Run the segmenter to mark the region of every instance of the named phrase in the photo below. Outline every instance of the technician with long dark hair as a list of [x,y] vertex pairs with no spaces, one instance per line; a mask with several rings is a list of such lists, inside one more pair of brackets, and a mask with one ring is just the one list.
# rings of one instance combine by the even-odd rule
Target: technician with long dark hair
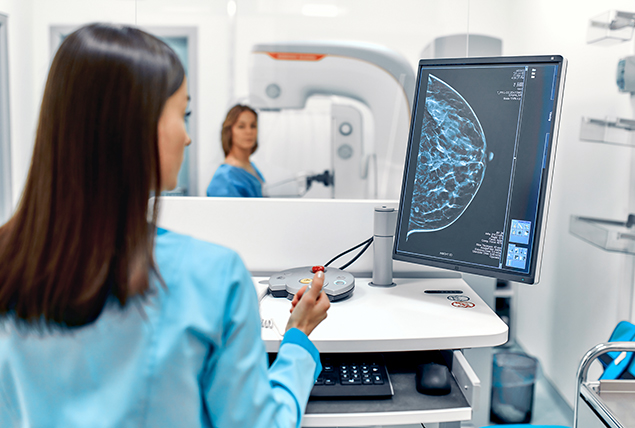
[[320,290],[324,276],[316,276],[312,290],[298,294],[276,360],[270,369],[261,336],[257,298],[250,275],[237,255],[230,250],[155,227],[160,200],[155,203],[149,224],[147,218],[148,196],[175,187],[184,149],[191,142],[183,124],[189,99],[183,67],[172,50],[153,36],[130,27],[95,24],[80,28],[65,39],[54,58],[44,92],[31,167],[20,204],[12,218],[0,228],[0,427],[286,427],[299,425],[313,382],[320,370],[318,351],[306,337],[327,316],[328,298]]

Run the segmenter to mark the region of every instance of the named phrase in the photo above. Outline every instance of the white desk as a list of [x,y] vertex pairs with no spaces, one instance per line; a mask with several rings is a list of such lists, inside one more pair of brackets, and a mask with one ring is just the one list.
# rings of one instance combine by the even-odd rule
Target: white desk
[[[496,346],[507,341],[507,327],[467,285],[452,272],[399,262],[393,264],[397,286],[393,288],[373,288],[368,285],[372,264],[372,252],[367,252],[352,266],[351,273],[358,273],[355,292],[350,299],[332,304],[328,318],[312,333],[311,338],[321,352],[381,352],[400,357],[400,352],[440,349],[458,350],[463,348]],[[290,268],[324,263],[335,255],[367,239],[373,232],[374,207],[381,205],[396,207],[397,201],[276,199],[258,198],[216,198],[170,197],[161,199],[159,226],[230,247],[238,252],[251,272],[275,272]],[[423,422],[440,422],[444,428],[459,427],[461,420],[470,420],[480,382],[460,351],[448,352],[455,380],[450,396],[432,397],[417,393],[414,384],[414,370],[401,367],[389,372],[396,396],[388,400],[369,400],[309,402],[303,423],[305,427],[389,425]],[[270,319],[283,333],[289,316],[290,301],[267,296],[261,302],[261,318]],[[469,299],[467,307],[457,307],[444,295],[424,294],[425,289],[460,289]],[[278,351],[281,336],[274,329],[262,329],[267,352]],[[259,282],[269,278],[255,277],[256,288],[267,287]],[[399,279],[414,276],[418,279]]]
[[[507,342],[508,328],[461,278],[395,278],[396,287],[382,288],[369,286],[369,278],[357,278],[354,295],[347,300],[332,303],[327,319],[314,330],[310,338],[321,353],[341,353],[372,352],[395,353],[431,350],[459,350],[465,348],[496,346]],[[458,427],[461,420],[471,420],[473,404],[472,394],[479,385],[479,381],[460,351],[454,351],[451,355],[453,372],[456,381],[449,396],[435,397],[418,394],[414,384],[414,368],[400,368],[394,372],[388,366],[395,393],[391,400],[366,400],[310,401],[303,422],[304,427],[379,425],[393,425],[415,423],[442,423],[444,427]],[[283,332],[289,315],[290,301],[266,295],[261,301],[261,318],[272,320],[277,328],[263,328],[262,335],[268,352],[276,353],[282,338],[276,330]],[[462,290],[462,294],[427,294],[425,290]],[[267,278],[255,276],[254,283],[261,291]],[[406,354],[394,354],[396,360]]]
[[[371,279],[357,279],[353,296],[346,300],[332,303],[326,320],[313,331],[311,339],[320,352],[384,352],[450,349],[497,346],[507,341],[508,327],[461,278],[395,279],[396,287],[380,288],[367,285]],[[283,333],[289,316],[290,302],[286,299],[276,298],[266,295],[261,302],[261,319],[272,319]],[[281,338],[274,329],[263,329],[263,338],[268,352],[277,352]],[[426,294],[425,290],[462,290],[463,294]],[[447,298],[456,295],[460,299],[470,299],[463,302],[457,302]],[[253,282],[264,281],[268,278],[256,277]]]

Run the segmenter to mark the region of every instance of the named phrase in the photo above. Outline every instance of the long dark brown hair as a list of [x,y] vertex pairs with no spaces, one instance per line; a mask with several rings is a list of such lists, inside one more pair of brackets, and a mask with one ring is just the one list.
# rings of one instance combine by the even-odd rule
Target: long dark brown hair
[[[221,130],[221,138],[222,148],[226,157],[230,152],[232,147],[232,128],[238,120],[238,118],[242,112],[247,111],[252,112],[258,121],[258,115],[256,111],[250,107],[246,105],[237,104],[228,111]],[[257,139],[251,152],[253,154],[258,147],[258,142]]]
[[148,199],[152,192],[158,196],[161,188],[158,142],[158,121],[166,101],[184,82],[184,70],[176,54],[163,41],[135,28],[92,23],[77,30],[63,41],[52,63],[44,92],[31,165],[21,200],[14,215],[0,230],[0,315],[10,315],[29,324],[38,323],[68,327],[85,325],[97,318],[109,298],[114,297],[122,307],[132,296],[145,294],[151,287],[152,277],[158,274],[152,257],[158,202],[154,206],[151,224],[147,219]]

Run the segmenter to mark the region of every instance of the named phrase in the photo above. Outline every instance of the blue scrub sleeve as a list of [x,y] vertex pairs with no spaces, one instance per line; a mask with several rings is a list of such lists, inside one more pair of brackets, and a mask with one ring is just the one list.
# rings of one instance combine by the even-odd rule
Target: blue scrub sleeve
[[309,352],[317,364],[315,373],[314,374],[314,381],[318,377],[322,369],[319,352],[315,346],[302,331],[296,328],[290,328],[285,334],[284,338],[282,342],[281,347],[287,344],[294,344],[302,347],[308,352]]
[[312,343],[299,330],[291,329],[285,336],[276,360],[270,369],[262,338],[257,296],[249,274],[237,256],[228,269],[228,291],[225,297],[225,315],[222,342],[217,349],[212,349],[207,369],[203,389],[206,406],[214,427],[243,427],[264,428],[300,426],[303,413],[315,378],[320,369],[318,355]]
[[214,176],[208,187],[206,192],[207,196],[222,197],[239,197],[246,196],[241,193],[241,189],[238,188],[227,173],[223,173],[217,172]]

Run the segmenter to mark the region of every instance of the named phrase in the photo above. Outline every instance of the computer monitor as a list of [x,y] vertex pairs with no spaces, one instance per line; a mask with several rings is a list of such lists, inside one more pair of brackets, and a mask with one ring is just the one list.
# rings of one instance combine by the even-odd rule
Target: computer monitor
[[393,259],[531,284],[538,283],[553,168],[566,65],[566,60],[560,56],[528,56],[421,60],[419,64],[393,252]]

